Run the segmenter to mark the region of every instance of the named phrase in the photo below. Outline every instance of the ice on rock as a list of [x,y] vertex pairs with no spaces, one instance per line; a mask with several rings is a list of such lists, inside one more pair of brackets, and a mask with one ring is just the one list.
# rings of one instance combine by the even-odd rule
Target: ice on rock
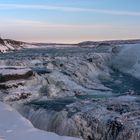
[[31,71],[32,70],[27,68],[23,69],[18,69],[10,67],[11,68],[6,67],[8,68],[3,67],[5,68],[0,68],[0,82],[4,82],[12,80],[25,79],[30,77],[33,76],[33,72]]

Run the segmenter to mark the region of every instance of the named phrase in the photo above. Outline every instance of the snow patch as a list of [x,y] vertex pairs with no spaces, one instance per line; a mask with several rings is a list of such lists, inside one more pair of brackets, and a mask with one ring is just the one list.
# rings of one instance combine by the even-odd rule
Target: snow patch
[[13,109],[7,105],[4,105],[6,104],[0,102],[0,113],[1,111],[0,120],[0,140],[32,140],[30,139],[35,140],[78,140],[78,138],[64,137],[59,136],[54,133],[47,132],[34,128],[30,122],[24,118],[17,112]]

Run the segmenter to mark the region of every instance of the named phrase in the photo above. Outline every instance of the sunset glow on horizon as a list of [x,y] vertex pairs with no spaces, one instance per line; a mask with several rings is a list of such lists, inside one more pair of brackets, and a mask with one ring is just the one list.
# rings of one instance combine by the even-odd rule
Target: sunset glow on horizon
[[140,8],[139,10],[140,4],[140,0],[123,0],[125,1],[119,0],[116,1],[112,0],[86,0],[88,1],[82,0],[42,0],[41,2],[36,0],[27,0],[29,1],[21,0],[4,0],[0,0],[0,15],[1,19],[0,26],[0,32],[1,36],[5,38],[9,38],[17,40],[33,42],[66,43],[75,43],[83,41],[107,40],[130,39],[140,39]]

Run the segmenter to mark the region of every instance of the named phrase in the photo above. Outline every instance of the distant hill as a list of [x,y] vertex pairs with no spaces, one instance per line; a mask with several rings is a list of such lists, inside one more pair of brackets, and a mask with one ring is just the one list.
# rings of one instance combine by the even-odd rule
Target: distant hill
[[22,49],[27,48],[37,48],[44,47],[42,48],[47,47],[100,47],[116,45],[131,44],[140,44],[140,39],[134,40],[119,40],[103,41],[87,41],[75,44],[69,44],[47,43],[29,43],[20,41],[16,41],[11,39],[2,39],[0,36],[0,52],[4,53],[8,51],[13,51]]
[[33,48],[37,47],[37,46],[30,43],[23,42],[21,41],[17,41],[9,39],[4,39],[0,38],[0,52],[4,53],[8,51],[12,51],[21,49],[26,48]]
[[107,46],[105,45],[116,45],[131,44],[140,44],[140,39],[135,39],[137,40],[117,40],[103,41],[87,41],[79,43],[78,45],[82,47],[95,47],[100,45],[104,46],[103,45]]

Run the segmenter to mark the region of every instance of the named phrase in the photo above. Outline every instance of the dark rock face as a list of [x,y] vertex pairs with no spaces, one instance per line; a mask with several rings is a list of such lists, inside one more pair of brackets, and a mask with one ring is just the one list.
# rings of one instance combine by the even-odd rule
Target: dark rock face
[[12,45],[13,46],[20,46],[24,44],[23,42],[13,40],[7,39],[4,40],[7,42],[7,43]]
[[7,101],[11,102],[15,102],[16,101],[28,99],[31,95],[31,93],[21,93],[19,94],[14,97],[9,98]]
[[[0,77],[0,81],[1,83],[4,82],[12,80],[26,79],[27,79],[32,76],[33,76],[33,72],[32,71],[28,71],[22,74],[17,74],[19,73],[15,74],[10,74],[2,75],[1,73]],[[2,86],[2,85],[1,84],[1,86]]]
[[22,81],[20,84],[20,82],[15,84],[14,83],[9,85],[7,85],[4,83],[0,83],[0,89],[3,90],[7,90],[11,88],[18,88],[18,86],[23,86],[23,85]]
[[0,36],[0,43],[1,45],[5,45],[4,41]]

